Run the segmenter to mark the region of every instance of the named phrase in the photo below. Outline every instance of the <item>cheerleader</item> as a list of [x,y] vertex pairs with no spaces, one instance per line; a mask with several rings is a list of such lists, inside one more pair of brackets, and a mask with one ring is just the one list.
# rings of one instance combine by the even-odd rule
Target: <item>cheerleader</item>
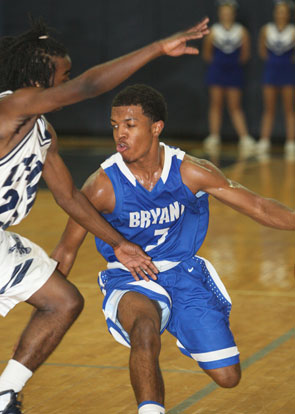
[[291,2],[279,0],[275,2],[273,15],[274,21],[263,26],[260,32],[259,43],[259,55],[265,61],[263,77],[263,101],[264,107],[261,126],[261,137],[257,145],[257,155],[266,154],[270,151],[271,143],[271,134],[275,116],[276,103],[279,94],[281,95],[284,111],[286,131],[286,140],[284,148],[287,159],[295,157],[295,147],[294,110],[293,106],[295,78],[295,65],[294,61],[295,41],[295,25],[289,23]]
[[240,24],[235,22],[237,4],[235,0],[218,0],[218,18],[219,22],[213,25],[209,34],[204,41],[203,50],[203,58],[208,63],[207,82],[209,89],[209,128],[210,134],[204,141],[204,148],[207,152],[211,153],[218,149],[221,142],[220,133],[222,121],[223,109],[224,100],[226,102],[229,113],[235,129],[239,137],[239,146],[242,153],[249,155],[255,150],[255,140],[249,135],[244,114],[241,105],[242,89],[244,82],[244,74],[243,65],[250,59],[250,39],[247,30]]

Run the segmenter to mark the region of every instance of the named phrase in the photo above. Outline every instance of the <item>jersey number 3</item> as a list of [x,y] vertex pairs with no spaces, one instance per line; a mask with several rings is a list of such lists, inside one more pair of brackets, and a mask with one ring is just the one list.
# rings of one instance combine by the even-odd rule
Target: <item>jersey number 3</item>
[[160,229],[157,229],[155,230],[154,235],[155,237],[160,236],[162,236],[158,239],[157,244],[153,245],[150,245],[146,246],[145,251],[147,252],[153,249],[163,243],[164,243],[169,231],[170,227],[166,228]]

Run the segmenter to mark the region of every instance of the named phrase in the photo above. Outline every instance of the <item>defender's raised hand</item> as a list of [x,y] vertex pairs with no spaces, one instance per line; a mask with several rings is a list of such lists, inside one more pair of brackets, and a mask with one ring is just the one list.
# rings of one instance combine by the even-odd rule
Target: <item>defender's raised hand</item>
[[196,55],[199,54],[199,50],[195,47],[189,46],[188,47],[187,42],[191,40],[201,39],[202,38],[209,33],[208,24],[209,20],[206,16],[202,21],[186,31],[180,32],[159,41],[163,54],[176,57],[185,54],[192,54]]

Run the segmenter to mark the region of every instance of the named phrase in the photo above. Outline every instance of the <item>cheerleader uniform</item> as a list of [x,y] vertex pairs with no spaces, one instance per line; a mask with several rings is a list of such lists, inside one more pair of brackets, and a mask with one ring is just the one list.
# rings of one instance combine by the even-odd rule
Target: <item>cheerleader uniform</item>
[[294,61],[295,39],[295,25],[289,24],[280,32],[274,23],[268,23],[266,26],[266,38],[267,58],[265,64],[263,76],[263,84],[267,85],[271,85],[279,87],[291,85],[295,85],[295,65]]
[[216,85],[224,87],[234,87],[241,88],[244,82],[243,75],[243,68],[240,59],[242,41],[243,31],[243,26],[238,23],[233,24],[229,30],[225,29],[220,23],[217,23],[212,26],[211,31],[213,35],[213,44],[214,48],[213,55],[213,59],[208,69],[206,82],[210,86]]

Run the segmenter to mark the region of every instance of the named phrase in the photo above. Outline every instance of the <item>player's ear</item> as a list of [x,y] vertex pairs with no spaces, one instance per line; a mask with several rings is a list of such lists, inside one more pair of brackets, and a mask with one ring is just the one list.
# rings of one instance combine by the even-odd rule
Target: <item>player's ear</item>
[[161,119],[160,121],[154,122],[152,126],[153,135],[158,136],[160,135],[164,127],[164,123]]

